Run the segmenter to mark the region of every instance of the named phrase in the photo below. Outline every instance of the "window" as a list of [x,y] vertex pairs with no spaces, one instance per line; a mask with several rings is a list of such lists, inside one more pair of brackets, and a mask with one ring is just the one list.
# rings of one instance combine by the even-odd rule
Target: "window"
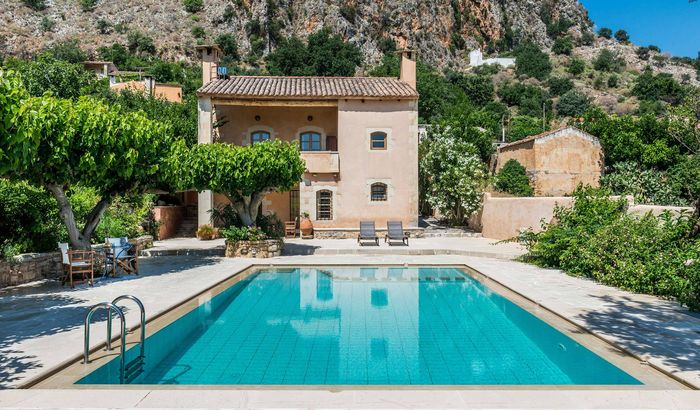
[[321,190],[316,193],[316,220],[333,220],[332,209],[332,192],[328,190]]
[[370,146],[371,150],[387,150],[387,134],[383,132],[374,132],[370,134]]
[[301,149],[303,151],[322,151],[321,140],[321,134],[314,132],[305,132],[300,135]]
[[371,201],[387,201],[387,188],[386,184],[380,183],[375,183],[371,185]]
[[257,143],[268,141],[270,140],[270,133],[266,131],[254,131],[251,135],[251,145],[253,145]]

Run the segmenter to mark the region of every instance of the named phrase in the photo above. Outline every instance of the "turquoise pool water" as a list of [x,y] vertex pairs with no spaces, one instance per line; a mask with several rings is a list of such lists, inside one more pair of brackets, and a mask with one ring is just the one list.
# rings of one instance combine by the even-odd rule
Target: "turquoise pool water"
[[[264,269],[253,274],[147,339],[145,371],[131,383],[142,384],[266,384],[439,385],[502,385],[641,384],[637,380],[458,269],[448,268],[359,267],[355,268],[332,268]],[[89,384],[118,383],[118,360],[113,360],[78,382]],[[132,349],[127,354],[133,359],[139,348]]]

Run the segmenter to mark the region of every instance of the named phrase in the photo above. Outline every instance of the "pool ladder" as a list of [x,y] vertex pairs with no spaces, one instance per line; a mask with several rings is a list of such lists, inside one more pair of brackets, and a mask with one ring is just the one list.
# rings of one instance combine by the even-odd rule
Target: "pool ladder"
[[[145,363],[145,309],[143,304],[139,299],[132,295],[123,295],[116,298],[111,302],[105,302],[97,304],[91,307],[86,316],[84,324],[84,347],[83,364],[89,363],[90,341],[89,343],[91,318],[96,311],[107,308],[108,312],[106,346],[106,351],[111,351],[112,319],[113,313],[118,314],[120,321],[120,365],[119,380],[120,384],[128,383],[137,377],[143,371],[143,367]],[[116,304],[123,300],[130,300],[136,303],[140,310],[140,322],[141,326],[140,341],[140,355],[129,363],[125,363],[126,341],[126,333],[127,335],[125,316],[122,309]]]

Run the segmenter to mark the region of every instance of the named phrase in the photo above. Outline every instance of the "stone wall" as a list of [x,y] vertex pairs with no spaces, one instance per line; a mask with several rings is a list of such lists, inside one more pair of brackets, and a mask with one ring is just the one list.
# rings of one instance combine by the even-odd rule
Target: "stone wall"
[[282,239],[267,239],[269,240],[251,241],[226,241],[225,257],[266,258],[281,256],[284,247],[284,243]]
[[[335,229],[331,228],[325,228],[321,229],[314,229],[314,239],[357,239],[359,233],[359,229],[349,228],[339,228]],[[424,236],[424,228],[404,228],[405,232],[409,233],[411,238],[419,238]],[[386,234],[386,229],[377,229],[376,231],[378,238],[383,238]]]
[[[57,251],[54,252],[21,254],[14,257],[10,260],[0,260],[0,288],[18,285],[42,279],[59,279],[63,272],[61,252]],[[130,242],[139,246],[139,249],[149,248],[153,246],[153,237],[149,235],[145,235],[131,240]]]

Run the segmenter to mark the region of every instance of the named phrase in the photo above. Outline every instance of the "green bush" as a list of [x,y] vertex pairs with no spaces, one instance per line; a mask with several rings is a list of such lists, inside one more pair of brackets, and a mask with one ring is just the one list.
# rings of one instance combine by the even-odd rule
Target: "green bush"
[[40,11],[46,9],[47,7],[46,0],[22,0],[22,3],[26,6],[36,11]]
[[494,187],[499,191],[522,197],[527,196],[532,196],[534,192],[533,188],[530,185],[526,170],[516,159],[511,159],[505,163],[495,176],[494,181]]
[[491,77],[483,75],[466,75],[458,74],[451,81],[463,90],[466,95],[473,104],[478,106],[482,106],[493,100],[494,92],[494,86]]
[[673,105],[679,104],[683,99],[686,93],[685,88],[673,78],[672,74],[666,73],[661,73],[654,75],[651,69],[647,67],[642,74],[638,77],[632,90],[632,94],[636,96],[641,100],[652,101],[663,101]]
[[619,82],[619,78],[618,76],[613,74],[609,78],[608,76],[607,85],[610,88],[615,88],[618,86]]
[[610,39],[612,38],[613,33],[611,29],[606,27],[599,28],[598,35],[603,38]]
[[552,47],[552,51],[556,54],[563,55],[570,55],[574,47],[573,41],[568,35],[564,37],[560,37],[556,39]]
[[[636,163],[630,162],[622,162],[614,165],[611,172],[605,175],[601,179],[601,185],[611,190],[611,192],[617,195],[632,195],[636,203],[662,205],[667,205],[684,206],[689,204],[679,196],[681,188],[678,185],[670,183],[669,179],[664,172],[653,169],[644,169]],[[679,169],[679,176],[685,173]]]
[[202,0],[183,0],[183,4],[185,8],[186,11],[190,13],[196,13],[202,10],[204,5]]
[[239,58],[238,45],[235,36],[227,33],[218,36],[215,41],[216,43],[221,49],[223,55],[221,60],[232,61],[237,61]]
[[256,241],[268,239],[268,236],[260,228],[255,226],[245,227],[233,227],[223,228],[218,231],[227,241]]
[[573,89],[574,85],[573,81],[567,78],[557,77],[551,77],[547,82],[549,90],[551,95],[556,96],[560,96]]
[[584,94],[572,89],[561,96],[557,105],[557,111],[560,116],[567,116],[571,117],[580,116],[590,107],[590,99]]
[[543,80],[547,78],[552,70],[552,66],[548,54],[544,52],[535,44],[531,42],[526,42],[517,49],[515,53],[516,57],[516,73],[519,75],[524,75],[538,79]]
[[540,118],[523,115],[519,115],[512,118],[510,123],[509,142],[517,141],[532,135],[535,135],[544,132],[542,119]]
[[519,108],[518,115],[527,115],[535,117],[542,117],[543,104],[547,111],[551,111],[552,102],[546,91],[539,87],[534,85],[524,84],[519,82],[512,84],[505,84],[499,89],[498,93],[504,103],[510,106],[517,105]]
[[606,191],[580,188],[574,193],[575,201],[571,208],[556,207],[554,214],[555,223],[543,225],[544,230],[539,233],[526,232],[518,238],[528,249],[527,260],[541,266],[562,269],[571,275],[588,277],[605,284],[631,291],[675,298],[682,304],[694,310],[700,309],[700,242],[687,238],[694,221],[687,214],[674,220],[668,212],[658,217],[649,214],[641,217],[631,216],[625,213],[625,200],[610,200]]
[[48,32],[52,31],[55,26],[56,22],[50,18],[46,16],[44,16],[41,21],[41,28],[42,32]]
[[610,72],[620,72],[625,65],[624,59],[614,52],[606,48],[601,50],[596,58],[594,59],[593,64],[594,68],[599,71]]
[[195,26],[191,28],[191,35],[197,39],[201,39],[205,38],[206,34],[206,33],[203,27],[199,26]]
[[572,58],[569,63],[567,69],[567,71],[571,74],[575,76],[582,74],[585,70],[586,65],[585,61],[579,58]]
[[99,0],[79,0],[80,5],[82,10],[86,12],[94,10],[97,5],[98,1]]
[[155,54],[156,49],[153,38],[142,33],[138,31],[132,31],[127,35],[127,39],[128,47],[129,51],[133,53],[148,54]]
[[629,35],[625,30],[619,29],[621,30],[616,31],[614,37],[615,35],[616,40],[617,40],[622,43],[625,44],[629,43],[630,39]]

